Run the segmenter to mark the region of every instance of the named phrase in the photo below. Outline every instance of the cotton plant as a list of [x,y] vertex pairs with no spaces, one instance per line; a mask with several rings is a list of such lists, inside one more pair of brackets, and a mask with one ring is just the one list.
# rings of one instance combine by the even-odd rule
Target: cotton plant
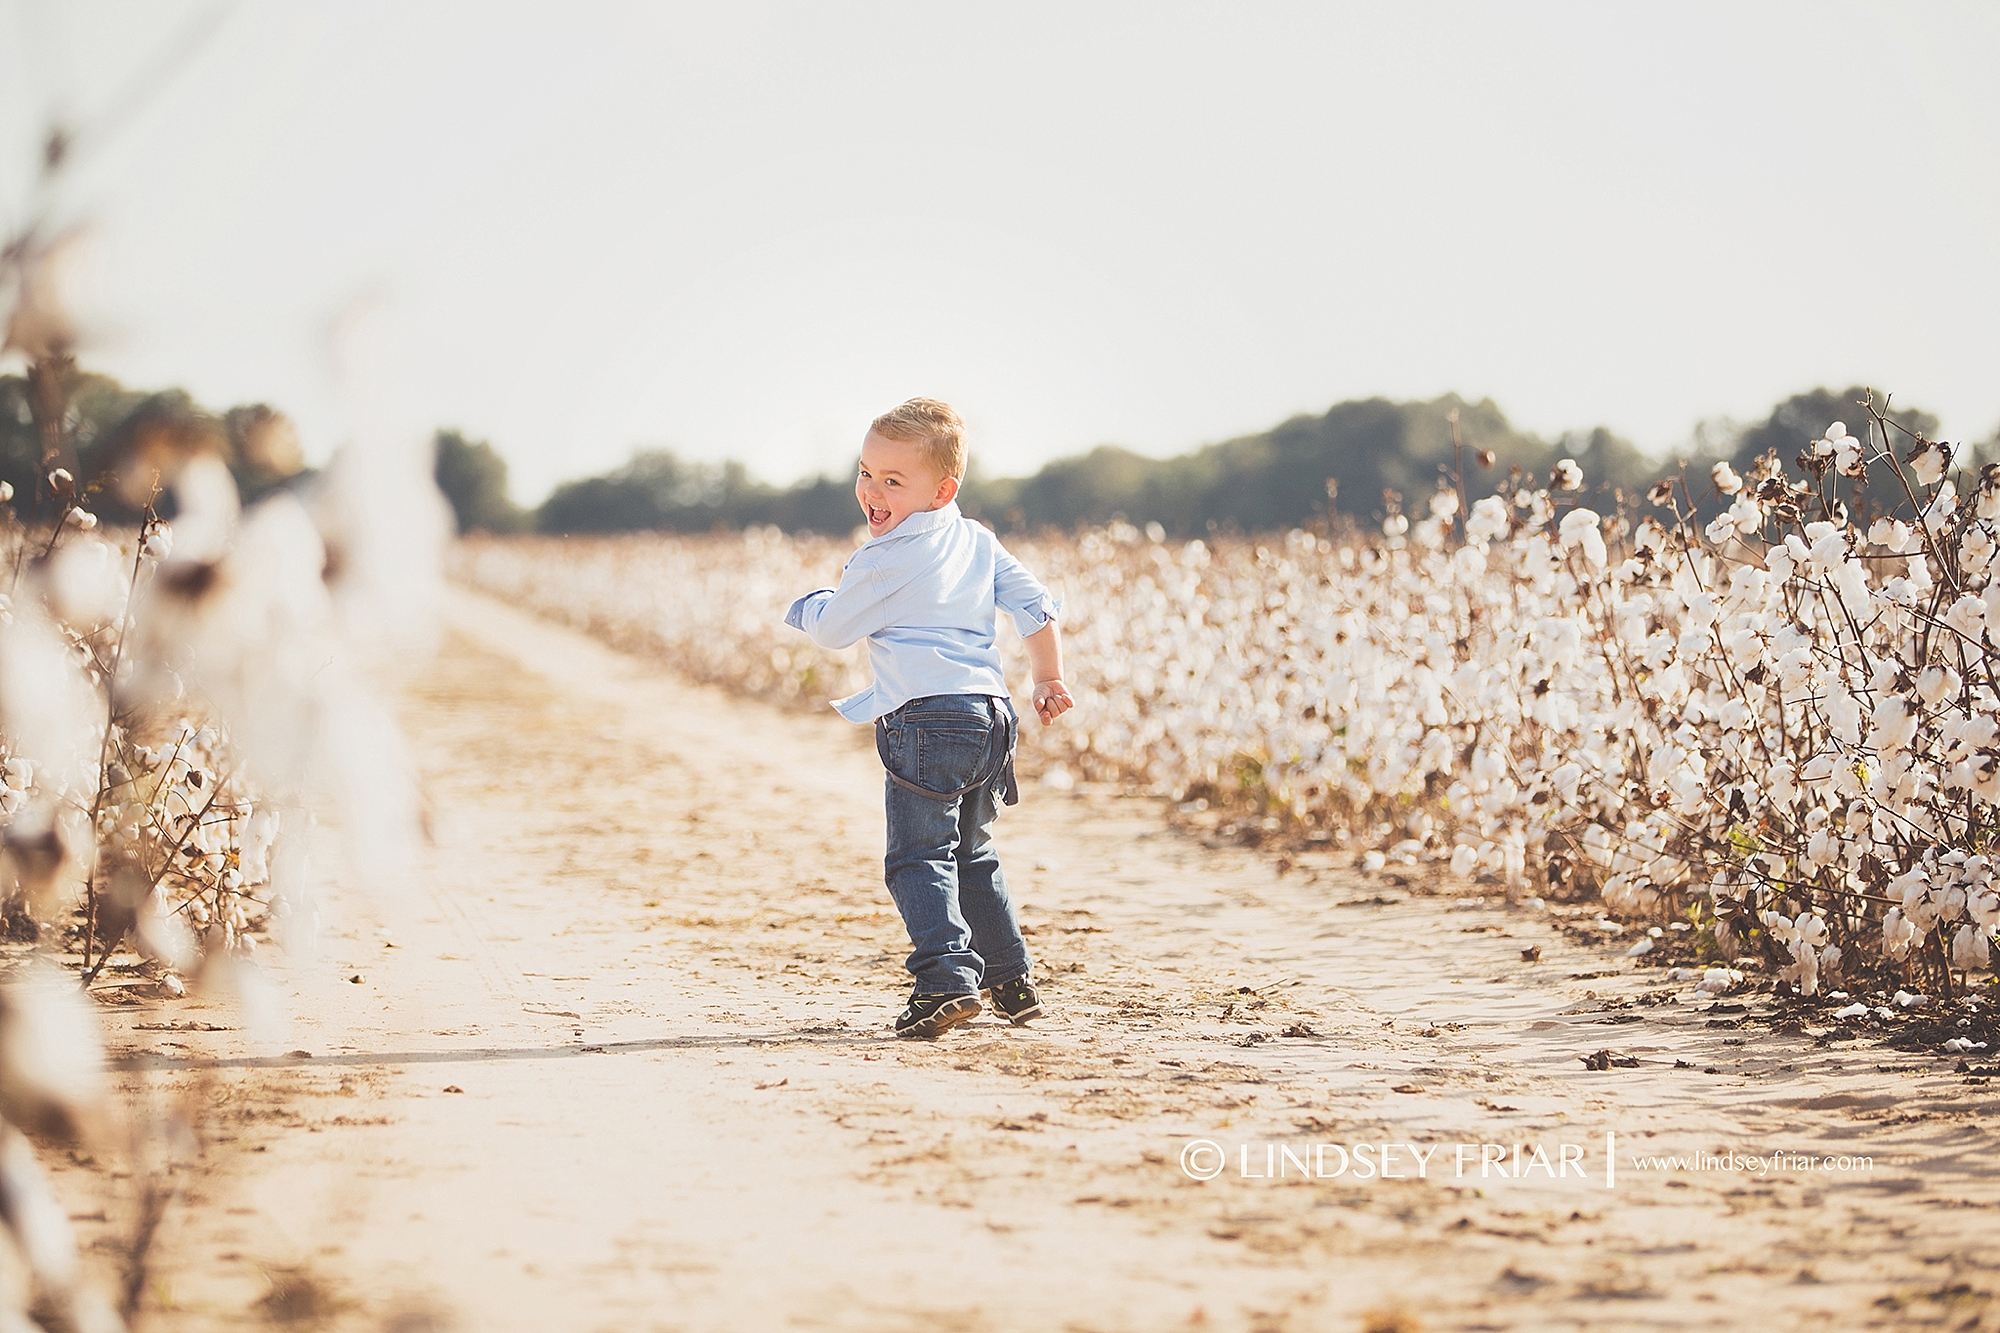
[[[98,523],[66,472],[52,471],[44,486],[69,506],[38,530],[0,511],[8,591],[0,599],[0,845],[5,847],[11,923],[40,922],[35,957],[0,986],[0,1193],[15,1202],[0,1222],[0,1323],[23,1328],[118,1329],[121,1315],[83,1281],[65,1216],[44,1206],[48,1190],[23,1129],[57,1140],[102,1143],[105,1089],[71,1073],[100,1059],[96,1027],[78,994],[102,982],[106,965],[134,954],[170,996],[211,979],[228,989],[267,926],[312,916],[299,871],[316,810],[336,811],[349,836],[407,859],[415,841],[415,793],[394,727],[348,663],[367,663],[371,644],[343,603],[371,601],[371,581],[393,566],[403,604],[425,584],[421,527],[404,530],[418,544],[398,558],[357,559],[356,529],[343,526],[339,495],[278,496],[243,511],[225,470],[194,457],[148,484],[149,494],[187,484],[171,527],[148,505],[136,529]],[[128,1262],[142,1277],[146,1230]],[[127,1314],[141,1288],[127,1283]]]

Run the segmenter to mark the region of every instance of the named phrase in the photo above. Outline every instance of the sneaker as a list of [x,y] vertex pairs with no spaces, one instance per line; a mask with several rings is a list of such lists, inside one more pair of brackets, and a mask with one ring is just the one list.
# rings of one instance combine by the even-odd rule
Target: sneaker
[[997,984],[990,988],[990,1000],[995,1010],[1016,1025],[1022,1025],[1033,1019],[1044,1016],[1045,1011],[1040,1001],[1037,990],[1028,976],[1024,975],[1013,980]]
[[913,994],[906,1007],[895,1020],[895,1029],[898,1037],[934,1039],[953,1027],[974,1017],[982,1011],[977,996],[961,994]]

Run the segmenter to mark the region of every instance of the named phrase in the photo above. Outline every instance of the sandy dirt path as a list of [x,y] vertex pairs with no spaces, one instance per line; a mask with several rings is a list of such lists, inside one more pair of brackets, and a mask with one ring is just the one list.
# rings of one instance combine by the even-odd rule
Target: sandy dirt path
[[[208,1109],[205,1146],[184,1165],[148,1297],[148,1328],[195,1330],[295,1321],[339,1328],[976,1330],[1994,1327],[1999,1190],[1991,1098],[1938,1060],[1737,1027],[1734,1017],[1663,1000],[1661,975],[1621,961],[1622,946],[1571,943],[1546,914],[1488,899],[1441,900],[1308,854],[1283,861],[1170,833],[1158,802],[1030,788],[999,831],[1053,1016],[1024,1030],[984,1018],[933,1044],[892,1039],[906,941],[880,881],[881,770],[862,730],[744,703],[472,594],[455,594],[443,651],[401,703],[432,803],[434,842],[415,884],[391,898],[328,887],[320,954],[274,964],[290,1031],[253,1037],[230,1008],[194,1000],[114,1012],[122,1079],[144,1096],[198,1095]],[[95,1255],[108,1264],[129,1214],[131,1182],[99,1166],[64,1165],[58,1183]],[[1641,1170],[1633,1153],[1869,1154],[1872,1170]],[[1591,1071],[1578,1057],[1606,1047],[1640,1063]],[[1621,1161],[1606,1183],[1606,1133]]]

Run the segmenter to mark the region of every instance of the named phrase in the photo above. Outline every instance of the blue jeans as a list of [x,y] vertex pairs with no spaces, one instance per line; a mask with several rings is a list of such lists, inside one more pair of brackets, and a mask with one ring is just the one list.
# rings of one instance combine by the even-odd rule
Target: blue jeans
[[1017,722],[1009,701],[984,695],[942,695],[915,699],[876,722],[877,747],[884,764],[887,829],[886,882],[914,946],[905,964],[920,994],[968,994],[1027,974],[1031,962],[990,835],[1001,801],[1014,802],[1012,755]]

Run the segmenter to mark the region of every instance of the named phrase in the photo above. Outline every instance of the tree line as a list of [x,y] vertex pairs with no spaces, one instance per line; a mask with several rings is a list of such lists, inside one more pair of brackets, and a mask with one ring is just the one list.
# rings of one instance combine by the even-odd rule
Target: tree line
[[[266,404],[241,405],[216,414],[203,408],[181,389],[153,392],[129,389],[107,376],[77,369],[67,358],[47,358],[37,367],[38,376],[0,375],[0,480],[12,485],[16,508],[32,521],[53,517],[45,473],[51,463],[75,477],[77,498],[110,522],[136,522],[142,508],[108,482],[115,475],[145,475],[144,465],[205,453],[223,460],[248,501],[310,477],[295,427],[283,413]],[[61,405],[52,422],[45,420],[50,399]],[[171,502],[162,497],[163,516],[171,517]]]
[[[1696,501],[1703,497],[1713,463],[1728,460],[1739,473],[1772,450],[1789,466],[1836,419],[1862,429],[1865,387],[1840,390],[1820,388],[1788,397],[1759,422],[1704,425],[1686,453],[1663,464],[1604,427],[1547,440],[1514,427],[1490,398],[1472,403],[1453,395],[1413,403],[1374,398],[1341,402],[1320,415],[1300,415],[1267,430],[1158,460],[1109,444],[1049,463],[1027,478],[989,478],[975,461],[961,491],[960,508],[1004,533],[1122,521],[1159,524],[1170,536],[1187,537],[1219,530],[1272,531],[1324,520],[1374,521],[1399,508],[1420,512],[1434,489],[1461,484],[1469,501],[1494,492],[1513,473],[1546,477],[1563,457],[1579,463],[1592,499],[1609,511],[1621,497],[1636,499],[1662,477],[1687,475]],[[506,464],[490,446],[447,430],[439,434],[439,480],[465,531],[595,533],[642,530],[694,532],[772,524],[789,531],[848,532],[858,525],[850,478],[821,476],[784,487],[757,480],[741,464],[688,461],[664,449],[641,450],[612,472],[563,483],[534,511],[519,509],[507,497]],[[1928,411],[1899,408],[1891,415],[1907,429],[1934,438],[1939,423]],[[1962,465],[2000,457],[2000,430],[1994,438],[1963,452]]]
[[[1513,471],[1544,478],[1561,458],[1575,458],[1601,508],[1640,496],[1656,480],[1685,473],[1699,498],[1715,461],[1729,461],[1740,474],[1767,451],[1790,463],[1836,419],[1860,429],[1864,388],[1817,389],[1788,397],[1759,422],[1703,426],[1685,455],[1661,464],[1604,427],[1547,440],[1514,427],[1490,399],[1471,403],[1452,394],[1428,401],[1350,400],[1262,431],[1158,460],[1110,444],[1048,463],[1030,476],[998,479],[980,470],[977,450],[959,500],[964,511],[1006,533],[1123,521],[1158,524],[1171,536],[1282,529],[1319,521],[1376,521],[1398,507],[1417,513],[1440,485],[1462,485],[1469,500],[1493,492]],[[446,428],[435,433],[435,477],[461,532],[580,534],[646,530],[692,532],[771,525],[790,531],[846,533],[858,525],[850,478],[821,476],[785,486],[756,479],[741,463],[687,460],[666,449],[639,449],[618,469],[560,484],[538,507],[521,507],[510,496],[506,460],[487,443]],[[84,491],[134,458],[208,451],[224,460],[247,499],[310,476],[289,419],[265,403],[208,412],[183,391],[144,392],[71,368],[59,456]],[[0,479],[12,483],[19,505],[36,503],[46,447],[28,377],[0,375]],[[1936,437],[1937,418],[1918,409],[1898,408],[1894,419],[1913,432]],[[1961,451],[1961,467],[2000,458],[2000,430],[1993,438]],[[108,490],[99,502],[107,520],[130,519]]]

